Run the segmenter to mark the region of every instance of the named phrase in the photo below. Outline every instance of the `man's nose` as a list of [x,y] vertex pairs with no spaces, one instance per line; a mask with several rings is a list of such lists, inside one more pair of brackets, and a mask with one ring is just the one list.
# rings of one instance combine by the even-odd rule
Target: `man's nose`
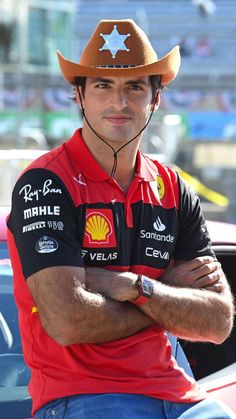
[[127,106],[127,98],[124,92],[120,91],[116,91],[118,92],[113,92],[113,94],[111,100],[111,104],[118,109],[121,109]]

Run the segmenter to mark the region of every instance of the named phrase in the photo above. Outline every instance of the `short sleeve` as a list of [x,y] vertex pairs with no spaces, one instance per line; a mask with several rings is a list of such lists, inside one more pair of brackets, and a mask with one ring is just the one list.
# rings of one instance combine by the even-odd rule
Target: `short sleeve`
[[40,270],[48,267],[65,265],[70,266],[83,266],[83,262],[78,236],[78,226],[77,213],[72,199],[65,185],[59,177],[51,171],[38,168],[40,169],[32,169],[24,173],[17,182],[13,191],[12,198],[12,207],[8,222],[8,227],[14,238],[15,243],[21,262],[22,268],[25,278]]
[[212,249],[211,242],[205,219],[200,205],[200,201],[198,197],[192,189],[179,177],[179,201],[180,199],[178,213],[179,223],[178,236],[175,253],[175,258],[181,260],[190,260],[196,257],[203,256],[211,256],[215,257],[214,251]]

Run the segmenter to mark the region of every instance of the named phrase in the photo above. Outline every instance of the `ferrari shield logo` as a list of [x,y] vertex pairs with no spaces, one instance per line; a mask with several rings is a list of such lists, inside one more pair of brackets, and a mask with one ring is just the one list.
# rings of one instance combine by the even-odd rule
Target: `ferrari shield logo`
[[161,200],[164,196],[165,192],[165,186],[162,178],[159,174],[157,177],[157,188],[159,195],[159,196]]

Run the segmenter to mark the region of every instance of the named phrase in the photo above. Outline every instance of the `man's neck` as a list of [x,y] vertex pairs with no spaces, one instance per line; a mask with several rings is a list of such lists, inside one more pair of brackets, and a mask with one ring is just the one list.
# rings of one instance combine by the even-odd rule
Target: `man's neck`
[[[114,178],[124,191],[127,191],[130,184],[134,176],[136,167],[136,161],[138,149],[140,141],[139,139],[135,139],[132,143],[128,144],[117,153],[117,167],[114,176]],[[82,129],[82,135],[84,140],[90,151],[100,166],[110,175],[112,171],[114,163],[114,153],[111,147],[106,144],[94,134],[89,136],[88,133]],[[111,144],[114,150],[118,150],[125,143],[119,142],[121,143]]]

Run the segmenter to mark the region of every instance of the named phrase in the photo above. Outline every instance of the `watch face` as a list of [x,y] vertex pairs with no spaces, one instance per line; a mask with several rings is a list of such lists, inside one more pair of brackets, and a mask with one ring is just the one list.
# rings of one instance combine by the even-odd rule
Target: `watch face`
[[143,293],[144,291],[145,295],[149,295],[151,296],[153,292],[153,287],[152,282],[147,279],[144,278],[142,282]]
[[145,277],[141,276],[140,281],[140,285],[139,289],[141,294],[145,296],[150,298],[153,294],[153,286],[152,281]]

